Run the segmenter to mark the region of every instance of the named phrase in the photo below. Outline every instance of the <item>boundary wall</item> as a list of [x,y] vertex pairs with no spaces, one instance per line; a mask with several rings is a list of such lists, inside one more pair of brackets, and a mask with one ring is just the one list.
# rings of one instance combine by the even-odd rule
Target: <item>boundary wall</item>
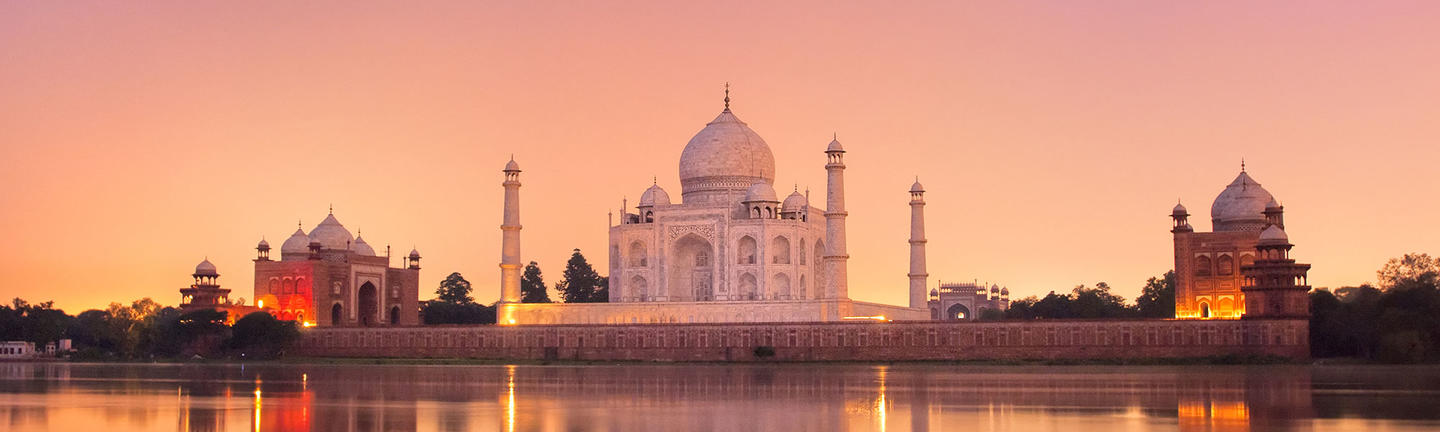
[[1015,322],[945,322],[937,321],[770,323],[543,325],[511,326],[432,326],[306,329],[296,350],[299,355],[329,357],[465,358],[510,360],[655,361],[756,361],[755,347],[773,347],[773,361],[888,361],[921,360],[1194,358],[1227,355],[1262,355],[1304,360],[1309,358],[1308,320],[1253,320],[1050,320]]

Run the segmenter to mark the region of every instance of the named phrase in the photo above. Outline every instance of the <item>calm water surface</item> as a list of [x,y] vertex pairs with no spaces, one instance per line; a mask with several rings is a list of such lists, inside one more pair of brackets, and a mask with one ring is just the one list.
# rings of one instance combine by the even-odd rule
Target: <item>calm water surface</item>
[[887,431],[1055,430],[1076,431],[1184,430],[1244,431],[1249,430],[1440,430],[1440,368],[1356,366],[1126,366],[772,365],[393,366],[389,365],[199,365],[0,363],[0,429],[12,431],[313,430],[401,431],[669,431],[680,430],[753,431]]

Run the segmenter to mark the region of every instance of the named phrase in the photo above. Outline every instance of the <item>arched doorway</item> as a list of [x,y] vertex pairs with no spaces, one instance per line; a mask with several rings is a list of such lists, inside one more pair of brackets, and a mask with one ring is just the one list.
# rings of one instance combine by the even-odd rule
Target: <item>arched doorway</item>
[[399,306],[394,306],[390,309],[389,318],[389,323],[392,325],[398,325],[400,320],[400,310]]
[[378,317],[378,299],[377,290],[373,284],[367,282],[360,287],[358,294],[358,303],[359,323],[363,326],[371,326],[375,324]]
[[1201,302],[1200,307],[1200,318],[1211,318],[1211,313],[1210,306],[1206,303]]
[[737,293],[741,300],[757,300],[758,281],[754,275],[750,273],[746,273],[741,276],[739,289]]
[[713,255],[713,247],[711,243],[696,235],[690,234],[679,239],[670,246],[668,284],[653,295],[668,297],[668,301],[691,301],[713,299],[712,282],[713,267],[710,259]]
[[771,290],[771,298],[776,299],[791,299],[789,276],[780,272],[779,274],[774,275]]
[[343,316],[342,311],[342,305],[338,303],[334,304],[331,310],[331,316],[330,325],[335,326],[341,325]]
[[945,320],[969,320],[973,319],[968,308],[961,304],[956,304],[947,309]]

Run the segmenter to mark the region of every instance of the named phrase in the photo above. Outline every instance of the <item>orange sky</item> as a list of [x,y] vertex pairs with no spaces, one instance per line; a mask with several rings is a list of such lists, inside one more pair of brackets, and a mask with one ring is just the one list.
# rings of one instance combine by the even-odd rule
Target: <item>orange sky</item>
[[423,252],[422,299],[452,270],[464,273],[485,303],[497,298],[502,166],[512,152],[523,166],[523,251],[556,283],[571,248],[581,247],[603,273],[606,215],[627,195],[633,203],[654,176],[678,199],[677,163],[682,146],[720,110],[722,82],[734,83],[734,111],[769,142],[777,158],[777,190],[812,187],[816,204],[824,202],[823,148],[835,131],[847,148],[851,297],[895,304],[906,302],[908,186],[917,174],[927,188],[930,281],[978,279],[1008,285],[1018,298],[1105,280],[1130,299],[1147,278],[1172,268],[1169,210],[1179,196],[1207,231],[1210,202],[1247,159],[1250,173],[1284,203],[1296,258],[1313,264],[1311,284],[1330,287],[1367,282],[1386,259],[1408,252],[1440,252],[1439,210],[1440,2],[1109,2],[884,4],[772,2],[552,2],[442,3],[268,2],[0,2],[0,224],[0,296],[53,301],[71,312],[147,296],[174,305],[195,263],[207,256],[220,267],[222,285],[251,296],[253,246],[263,235],[278,247],[301,219],[309,230],[333,202],[338,219],[376,245]]

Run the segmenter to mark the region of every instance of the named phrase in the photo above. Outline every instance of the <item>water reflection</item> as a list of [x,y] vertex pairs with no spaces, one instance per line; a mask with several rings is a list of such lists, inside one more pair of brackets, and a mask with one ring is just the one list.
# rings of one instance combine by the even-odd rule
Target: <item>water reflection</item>
[[518,366],[151,365],[0,363],[0,424],[13,431],[104,429],[117,432],[147,430],[222,431],[250,430],[461,431],[641,430],[798,431],[1057,430],[1178,429],[1183,431],[1328,430],[1360,425],[1396,430],[1440,427],[1440,414],[1430,407],[1440,388],[1440,372],[1433,368],[1268,366],[1260,367],[993,367],[938,365],[652,365]]

